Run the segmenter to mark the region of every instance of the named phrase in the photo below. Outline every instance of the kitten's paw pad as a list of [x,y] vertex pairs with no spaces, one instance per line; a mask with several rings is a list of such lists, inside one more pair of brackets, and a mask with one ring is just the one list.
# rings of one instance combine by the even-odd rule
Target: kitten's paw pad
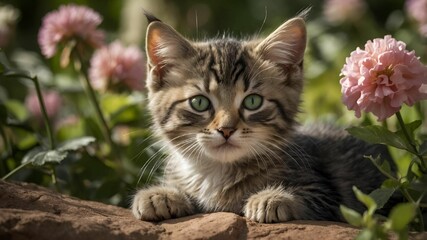
[[264,223],[268,223],[283,222],[291,220],[292,216],[290,208],[292,204],[292,195],[283,191],[282,189],[267,189],[251,196],[248,200],[245,206],[244,211],[245,217],[257,222]]
[[142,220],[153,221],[159,221],[167,219],[185,216],[190,215],[194,213],[194,208],[191,203],[188,197],[174,188],[168,187],[153,187],[146,189],[140,190],[135,196],[133,200],[132,209],[133,215],[137,218]]

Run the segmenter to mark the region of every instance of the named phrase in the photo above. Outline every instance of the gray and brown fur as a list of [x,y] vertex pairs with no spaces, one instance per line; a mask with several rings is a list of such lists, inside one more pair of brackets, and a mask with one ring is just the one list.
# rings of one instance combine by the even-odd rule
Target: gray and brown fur
[[[224,211],[237,213],[259,222],[280,222],[296,219],[329,220],[342,220],[339,210],[340,203],[362,212],[363,208],[351,192],[353,184],[366,193],[380,186],[384,178],[363,155],[379,155],[388,156],[385,149],[367,144],[349,136],[343,131],[332,127],[318,126],[301,127],[294,121],[298,111],[303,84],[303,57],[306,44],[306,29],[303,17],[296,17],[286,22],[264,39],[245,41],[228,38],[199,42],[192,42],[183,37],[168,25],[155,20],[149,24],[147,32],[147,45],[148,73],[147,80],[149,107],[153,120],[153,127],[158,137],[162,139],[170,152],[164,168],[164,175],[159,184],[139,190],[134,197],[132,208],[134,215],[139,219],[155,221],[188,215],[199,212],[209,212]],[[260,109],[252,112],[244,108],[242,102],[245,97],[254,93],[263,97],[263,103]],[[201,94],[210,100],[211,106],[206,111],[198,112],[191,108],[189,99]]]

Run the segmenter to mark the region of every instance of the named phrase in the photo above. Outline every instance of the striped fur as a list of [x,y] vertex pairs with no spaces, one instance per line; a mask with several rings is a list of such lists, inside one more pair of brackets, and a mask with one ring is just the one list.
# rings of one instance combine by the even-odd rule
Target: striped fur
[[[294,120],[298,111],[303,84],[303,58],[306,41],[306,32],[303,18],[297,17],[286,22],[264,39],[247,41],[226,38],[200,42],[192,42],[183,37],[168,25],[158,21],[149,24],[147,35],[149,106],[153,119],[153,128],[168,148],[169,156],[165,165],[164,176],[158,185],[142,189],[136,194],[132,205],[133,213],[137,218],[154,221],[187,215],[197,212],[229,211],[244,215],[258,222],[281,222],[294,219],[342,220],[339,211],[339,203],[362,211],[362,207],[355,199],[350,187],[356,185],[366,193],[379,186],[383,179],[369,161],[363,159],[363,155],[382,153],[387,156],[386,151],[378,146],[371,146],[347,136],[342,130],[324,127],[300,128]],[[244,99],[252,93],[262,97],[262,105],[254,111],[244,108]],[[196,96],[205,96],[211,104],[205,111],[197,111],[191,107],[190,100]]]

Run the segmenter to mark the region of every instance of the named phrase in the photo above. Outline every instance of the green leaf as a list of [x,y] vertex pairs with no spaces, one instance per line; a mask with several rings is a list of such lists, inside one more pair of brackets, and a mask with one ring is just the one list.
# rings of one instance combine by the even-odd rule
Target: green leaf
[[6,71],[11,68],[10,65],[10,63],[8,59],[7,58],[6,53],[5,55],[4,51],[0,50],[0,63],[1,69],[0,73],[2,73]]
[[359,190],[356,186],[353,186],[353,191],[355,194],[357,199],[365,205],[368,209],[370,214],[373,214],[376,209],[377,209],[377,205],[373,198],[372,199],[369,195],[365,194]]
[[1,103],[0,106],[0,123],[3,125],[5,125],[7,121],[7,110],[4,104]]
[[2,74],[3,76],[13,78],[24,78],[28,79],[33,80],[30,73],[27,71],[22,70],[18,69],[6,69]]
[[377,189],[371,192],[369,195],[375,201],[377,205],[377,208],[380,209],[386,204],[395,191],[395,189],[391,188],[379,188],[381,189]]
[[417,165],[412,165],[412,167],[408,167],[411,165],[408,165],[407,173],[406,174],[405,179],[404,177],[401,181],[401,183],[408,182],[408,183],[412,181],[416,176],[415,171],[418,171],[414,168],[417,168]]
[[346,129],[350,134],[356,137],[369,143],[378,144],[384,144],[392,146],[401,149],[407,150],[413,152],[412,148],[408,148],[408,144],[405,138],[400,135],[390,131],[384,127],[375,125],[360,127],[353,127]]
[[29,129],[26,125],[17,124],[9,119],[8,118],[8,123],[10,128],[13,132],[13,140],[16,147],[20,150],[27,151],[30,149],[34,148],[38,144],[39,140],[36,135],[32,132],[29,132],[33,129]]
[[419,192],[422,193],[427,191],[427,175],[422,175],[422,176],[413,181],[409,184],[408,188]]
[[381,187],[386,188],[391,188],[395,189],[399,187],[399,181],[398,181],[394,179],[386,179],[383,183]]
[[[420,120],[416,120],[410,123],[406,124],[405,123],[405,127],[411,138],[414,139],[414,131],[422,125],[422,121]],[[403,132],[404,131],[400,130],[398,131],[397,132],[397,133],[402,134],[403,137]]]
[[121,123],[133,121],[137,120],[140,116],[139,115],[139,106],[136,104],[130,104],[121,107],[111,114],[110,119],[110,120],[113,124],[114,125],[118,123]]
[[420,147],[419,151],[421,155],[426,155],[427,153],[427,140],[424,140],[420,146]]
[[77,118],[75,122],[70,122],[62,125],[57,128],[56,133],[57,137],[57,141],[62,142],[64,142],[73,139],[83,137],[88,134],[85,132],[83,120],[79,118]]
[[6,90],[6,86],[2,85],[0,85],[0,102],[3,103],[7,100],[9,95],[10,95],[10,91],[8,86]]
[[416,214],[416,210],[417,206],[415,204],[411,203],[403,203],[396,205],[391,211],[389,217],[390,225],[391,229],[397,232],[399,232],[407,228],[408,224],[413,220]]
[[100,126],[92,115],[83,119],[84,129],[87,135],[91,135],[96,137],[97,138],[102,138],[103,136],[101,128],[100,130]]
[[375,166],[384,172],[388,174],[393,175],[393,173],[391,169],[391,167],[388,161],[381,158],[381,156],[376,156],[378,157],[374,158],[371,156],[365,156],[365,158],[367,158],[371,160]]
[[67,154],[67,152],[60,151],[56,150],[44,150],[40,147],[37,147],[32,150],[25,155],[22,161],[22,164],[31,163],[37,166],[41,166],[47,163],[59,163],[66,158]]
[[75,139],[70,140],[62,144],[58,149],[58,151],[74,151],[86,146],[87,146],[96,140],[95,138],[90,136],[85,136],[87,137],[83,137]]
[[21,77],[25,78],[32,79],[31,74],[27,71],[22,70],[18,69],[14,69],[11,65],[5,53],[0,49],[0,74],[6,77]]
[[23,103],[16,100],[8,100],[5,102],[5,106],[9,114],[10,114],[14,117],[21,122],[25,121],[28,117],[29,115],[28,111]]
[[38,140],[35,134],[29,134],[28,132],[18,129],[14,130],[15,133],[19,132],[18,140],[17,141],[17,145],[19,149],[29,149],[34,146],[37,145],[38,141]]
[[118,111],[122,108],[130,104],[129,96],[124,94],[120,95],[118,94],[108,93],[103,95],[100,102],[102,110],[104,111],[106,115],[110,115],[113,114]]
[[357,236],[355,239],[356,240],[371,240],[378,239],[375,237],[375,233],[370,229],[363,229]]
[[361,227],[363,223],[361,214],[354,210],[347,207],[343,205],[340,205],[340,210],[343,216],[348,223],[352,225],[357,227]]
[[17,69],[13,69],[5,53],[0,48],[0,72],[3,76],[10,77],[16,77],[14,76],[21,77],[28,77],[29,75],[29,73],[25,71]]
[[[422,121],[421,120],[417,120],[408,124],[405,124],[405,129],[406,129],[411,140],[411,142],[415,143],[414,132],[422,123]],[[407,139],[402,129],[401,129],[396,132],[396,133],[400,138],[404,140],[405,145],[405,149],[412,153],[416,153],[413,148],[413,147],[409,141]]]

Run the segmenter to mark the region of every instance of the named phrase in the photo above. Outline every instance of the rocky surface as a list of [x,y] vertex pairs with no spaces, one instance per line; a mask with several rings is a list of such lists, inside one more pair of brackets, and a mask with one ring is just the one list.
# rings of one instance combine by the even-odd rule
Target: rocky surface
[[63,240],[74,239],[184,239],[291,239],[303,240],[308,239],[354,239],[359,230],[342,223],[307,221],[295,221],[278,224],[260,224],[247,220],[243,217],[230,213],[199,214],[183,218],[154,223],[136,220],[127,209],[90,201],[86,201],[60,194],[48,189],[32,184],[0,181],[0,239],[59,239]]

